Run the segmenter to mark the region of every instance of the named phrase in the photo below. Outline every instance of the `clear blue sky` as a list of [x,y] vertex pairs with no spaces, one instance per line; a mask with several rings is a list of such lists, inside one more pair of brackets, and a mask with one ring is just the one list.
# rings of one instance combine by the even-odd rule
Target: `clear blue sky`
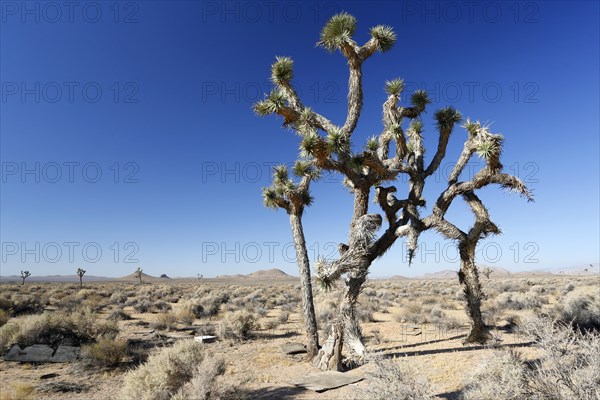
[[[534,204],[494,187],[481,194],[504,235],[481,242],[478,262],[513,269],[556,268],[599,261],[599,2],[486,2],[470,8],[470,2],[242,2],[200,1],[81,2],[71,8],[61,2],[1,2],[1,208],[2,276],[28,269],[35,275],[70,274],[82,266],[90,275],[121,276],[141,266],[148,274],[178,276],[248,273],[261,268],[277,268],[296,274],[287,215],[263,208],[260,187],[269,185],[271,164],[294,162],[299,139],[281,128],[281,119],[255,117],[250,107],[269,87],[270,65],[277,54],[295,59],[295,82],[307,104],[339,124],[345,119],[347,67],[343,58],[315,46],[321,28],[331,14],[344,10],[358,18],[357,42],[367,41],[369,27],[379,24],[392,25],[399,38],[389,53],[375,55],[364,64],[365,107],[353,142],[358,148],[368,136],[380,132],[384,81],[404,77],[409,95],[417,86],[427,89],[434,101],[426,116],[426,142],[431,156],[437,139],[430,120],[436,108],[452,105],[471,118],[492,123],[493,131],[505,134],[504,166],[528,182],[537,197]],[[346,239],[353,198],[334,175],[314,185],[315,204],[305,214],[304,224],[312,260],[316,254],[334,256],[333,244]],[[422,237],[420,254],[410,269],[404,260],[401,242],[372,267],[372,276],[413,275],[459,266],[453,244],[430,232]],[[453,205],[448,217],[466,229],[472,217],[465,205]],[[455,162],[465,136],[463,128],[454,131],[446,162]],[[425,190],[430,205],[443,187],[442,176]]]

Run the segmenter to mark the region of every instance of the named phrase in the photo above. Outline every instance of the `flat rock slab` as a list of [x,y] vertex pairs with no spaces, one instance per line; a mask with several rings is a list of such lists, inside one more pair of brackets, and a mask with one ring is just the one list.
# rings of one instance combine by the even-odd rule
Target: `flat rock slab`
[[216,336],[208,335],[205,335],[201,336],[195,336],[194,339],[199,342],[202,343],[210,343],[215,342],[217,338]]
[[4,361],[27,362],[52,363],[63,362],[71,362],[76,360],[79,356],[80,348],[71,346],[60,346],[55,350],[47,345],[36,344],[22,349],[19,345],[15,344],[4,357]]
[[307,353],[307,351],[306,346],[300,343],[285,343],[280,346],[284,353],[288,355]]
[[358,382],[364,379],[362,375],[352,374],[352,375],[345,373],[333,371],[327,371],[315,374],[311,374],[290,382],[292,384],[305,389],[312,390],[318,393],[337,388]]

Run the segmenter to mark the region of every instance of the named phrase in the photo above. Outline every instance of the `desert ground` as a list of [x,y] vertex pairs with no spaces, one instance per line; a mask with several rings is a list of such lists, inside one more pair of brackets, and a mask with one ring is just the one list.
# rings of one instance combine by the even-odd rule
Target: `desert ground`
[[[434,398],[458,399],[480,365],[495,354],[515,354],[524,362],[533,362],[540,358],[540,350],[521,327],[531,316],[540,315],[563,319],[584,318],[598,322],[600,306],[600,276],[507,276],[482,278],[486,295],[483,308],[487,323],[492,326],[492,340],[485,345],[466,344],[464,340],[469,330],[469,321],[464,309],[463,293],[457,279],[406,279],[370,280],[361,294],[359,308],[364,339],[369,352],[367,361],[352,366],[345,374],[366,378],[358,382],[320,393],[292,385],[297,380],[319,372],[306,358],[306,354],[286,354],[281,348],[287,343],[304,343],[299,280],[270,270],[248,276],[224,277],[216,279],[161,279],[144,276],[142,285],[134,280],[77,283],[5,282],[0,285],[0,345],[4,354],[17,342],[21,347],[36,344],[79,346],[81,351],[76,361],[63,363],[36,363],[0,361],[0,399],[97,399],[146,398],[143,393],[135,394],[136,385],[162,387],[157,373],[143,376],[133,374],[158,353],[174,346],[195,346],[205,359],[219,359],[219,371],[204,384],[213,388],[196,395],[181,393],[148,398],[344,399],[372,398],[368,392],[378,360],[389,360],[409,367],[415,376],[426,378]],[[336,289],[326,293],[316,289],[315,303],[322,345],[338,304]],[[215,335],[215,342],[199,344],[192,337],[201,335]]]

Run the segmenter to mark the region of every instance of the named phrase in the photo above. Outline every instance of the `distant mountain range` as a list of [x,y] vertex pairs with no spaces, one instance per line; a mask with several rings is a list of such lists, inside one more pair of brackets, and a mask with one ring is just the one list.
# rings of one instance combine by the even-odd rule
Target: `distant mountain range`
[[[595,275],[600,276],[600,265],[597,263],[593,264],[583,264],[565,268],[540,269],[527,271],[512,272],[507,269],[499,267],[488,267],[492,270],[490,277],[494,278],[513,277],[536,276],[590,276]],[[202,278],[206,279],[231,280],[237,279],[248,280],[274,280],[297,279],[297,276],[290,275],[279,269],[273,268],[274,269],[259,270],[249,274],[221,275],[214,278]],[[443,270],[438,272],[428,273],[415,277],[407,277],[399,275],[380,279],[390,279],[394,280],[409,279],[451,279],[456,278],[458,270]],[[79,282],[79,275],[48,275],[46,276],[31,276],[27,278],[26,282]],[[83,282],[118,281],[133,282],[137,282],[138,279],[134,272],[126,276],[116,278],[88,275],[83,276]],[[142,273],[142,280],[145,282],[163,282],[173,280],[165,274],[157,277]],[[3,276],[0,275],[0,282],[21,282],[21,277],[17,275]],[[480,271],[489,266],[479,265]],[[177,279],[198,279],[195,277],[189,277],[187,278],[174,278]]]

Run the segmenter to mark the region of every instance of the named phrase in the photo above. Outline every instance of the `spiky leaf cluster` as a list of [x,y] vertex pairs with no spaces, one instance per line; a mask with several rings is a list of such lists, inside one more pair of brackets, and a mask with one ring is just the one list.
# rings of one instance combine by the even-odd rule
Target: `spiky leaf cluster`
[[263,116],[271,114],[276,113],[283,107],[284,107],[286,103],[284,95],[280,91],[276,90],[271,90],[269,94],[265,98],[265,99],[258,102],[253,105],[253,109],[256,114],[260,116]]
[[338,130],[333,132],[328,133],[327,138],[327,148],[330,153],[338,154],[347,153],[350,149],[350,144],[348,138],[345,134]]
[[[272,186],[263,188],[262,192],[264,205],[272,209],[283,208],[290,213],[294,207],[301,212],[301,207],[312,205],[313,199],[307,188],[300,185],[295,184],[289,175],[288,169],[285,165],[275,166],[273,172],[273,182]],[[318,178],[318,171],[309,162],[301,161],[297,161],[294,167],[294,172],[297,176],[308,177],[312,180]]]
[[319,151],[319,149],[322,143],[322,138],[314,131],[304,135],[303,139],[300,144],[300,150],[301,156],[307,158],[312,157],[316,157]]
[[478,121],[472,121],[469,117],[465,122],[462,126],[462,127],[466,129],[470,136],[476,136],[481,128],[482,126],[480,122]]
[[371,136],[373,137],[368,138],[367,142],[366,147],[368,151],[373,152],[377,151],[379,144],[378,140],[376,136]]
[[404,84],[404,80],[399,78],[391,80],[385,82],[385,90],[388,95],[399,96],[403,91],[405,86]]
[[407,131],[407,134],[411,137],[415,136],[416,135],[420,136],[422,133],[423,129],[423,125],[422,121],[418,120],[412,120]]
[[393,30],[391,26],[379,25],[371,28],[370,33],[372,37],[375,40],[378,51],[385,52],[392,48],[396,41],[396,35]]
[[461,113],[452,106],[448,106],[441,109],[437,111],[434,115],[437,125],[441,129],[448,130],[452,129],[455,123],[459,122],[462,118]]
[[312,123],[314,117],[314,113],[310,107],[305,107],[300,114],[298,118],[294,124],[295,131],[302,136],[311,133],[316,133]]
[[417,90],[412,94],[411,98],[411,102],[417,111],[421,112],[425,110],[426,105],[431,103],[431,101],[426,91],[424,90]]
[[342,12],[333,16],[325,25],[321,32],[320,40],[317,44],[332,52],[341,47],[345,43],[350,41],[356,29],[356,18],[346,12]]
[[293,60],[289,57],[276,57],[276,61],[273,64],[271,68],[272,75],[271,78],[272,82],[277,85],[281,85],[287,83],[291,81],[293,77]]
[[312,163],[308,161],[298,160],[294,163],[293,172],[297,177],[308,177],[312,180],[317,180],[320,176],[320,171],[314,167]]

